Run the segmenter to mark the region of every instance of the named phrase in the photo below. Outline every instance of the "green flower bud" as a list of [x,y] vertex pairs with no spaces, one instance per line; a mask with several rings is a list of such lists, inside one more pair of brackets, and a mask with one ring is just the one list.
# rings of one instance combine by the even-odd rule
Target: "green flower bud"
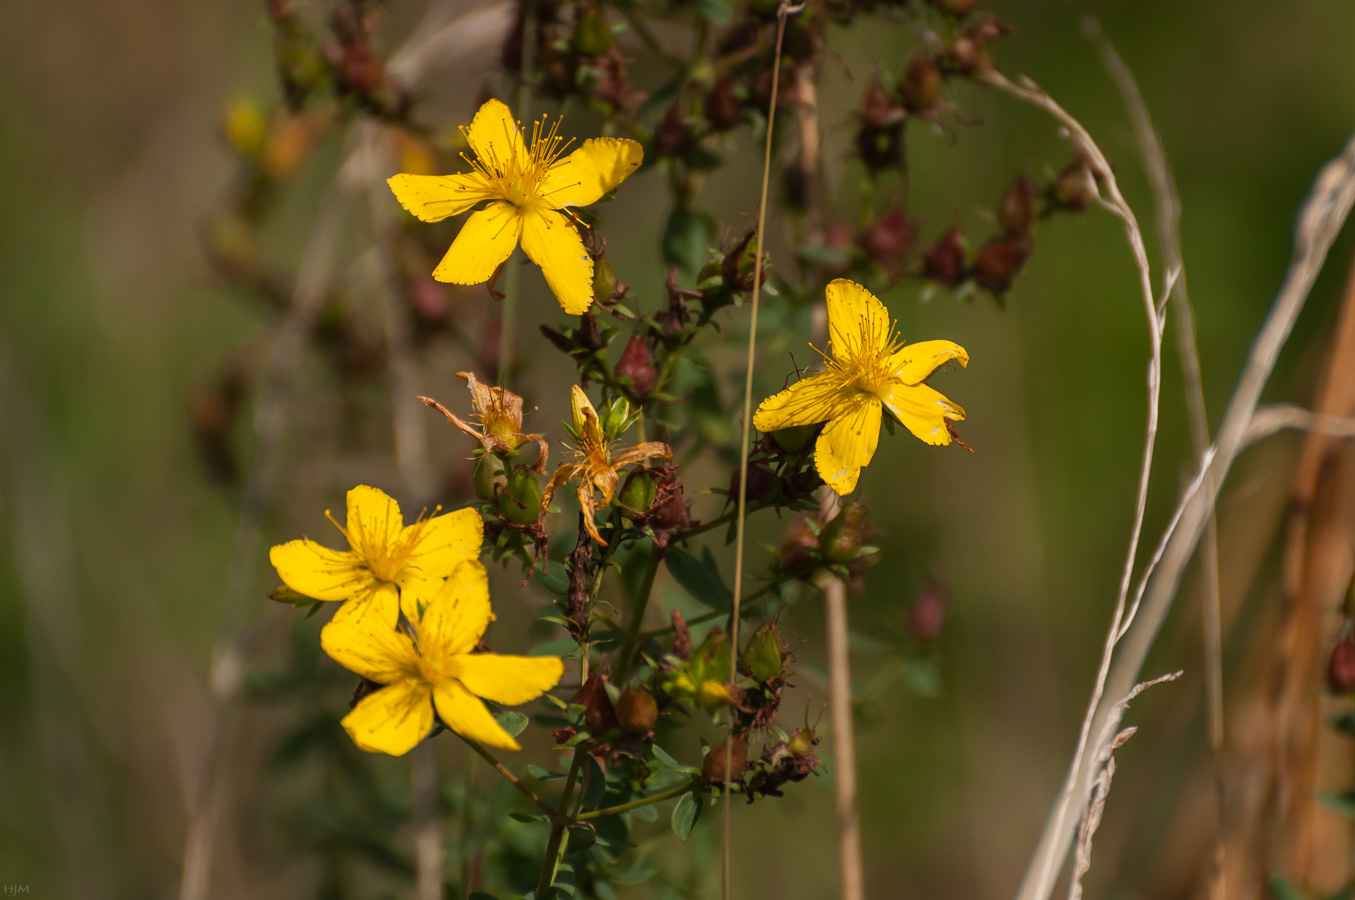
[[779,448],[786,453],[797,453],[804,449],[815,435],[816,425],[803,425],[782,429],[772,432],[773,439]]
[[722,276],[722,267],[721,263],[714,259],[709,259],[700,270],[697,281],[698,285],[702,284],[711,279]]
[[507,480],[499,460],[494,456],[487,454],[480,458],[475,467],[474,474],[474,480],[477,496],[486,501],[495,501],[497,494],[497,489],[502,489],[506,484]]
[[848,564],[857,558],[863,541],[865,528],[865,508],[859,504],[853,503],[841,508],[838,514],[823,527],[819,537],[820,552],[824,559],[833,563]]
[[542,491],[539,481],[529,472],[517,471],[507,477],[505,488],[501,490],[498,499],[498,509],[503,518],[516,525],[529,525],[537,522],[541,514]]
[[[611,26],[601,9],[594,7],[580,17],[576,24],[572,38],[573,47],[578,53],[589,56],[600,56],[607,53],[612,48],[614,36]],[[599,298],[603,298],[603,294],[597,294]]]
[[239,98],[228,107],[223,116],[223,127],[227,140],[236,151],[247,158],[256,159],[262,154],[267,138],[268,122],[262,110],[257,103],[247,98]]
[[816,743],[816,737],[810,729],[804,728],[796,731],[789,740],[788,747],[792,754],[797,757],[803,757],[812,752]]
[[638,472],[629,478],[621,497],[621,504],[624,509],[636,514],[642,514],[648,511],[652,505],[657,495],[657,485],[651,476],[642,472]]
[[592,286],[594,297],[598,302],[605,303],[611,299],[617,286],[617,279],[613,268],[605,255],[597,258],[594,262],[594,269]]
[[614,706],[616,717],[622,731],[632,735],[644,735],[652,731],[658,718],[658,710],[656,700],[650,692],[642,688],[623,690]]
[[744,648],[740,661],[743,670],[757,680],[764,682],[772,680],[780,674],[783,660],[779,634],[775,626],[771,624],[766,624],[757,630]]

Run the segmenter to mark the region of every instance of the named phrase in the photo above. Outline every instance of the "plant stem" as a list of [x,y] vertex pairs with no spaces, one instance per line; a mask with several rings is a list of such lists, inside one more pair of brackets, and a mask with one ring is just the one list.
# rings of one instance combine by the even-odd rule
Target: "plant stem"
[[484,759],[506,780],[529,799],[541,810],[551,817],[552,821],[560,820],[560,813],[544,801],[534,792],[524,784],[477,742],[458,734],[459,738]]
[[659,562],[657,553],[647,554],[645,573],[636,598],[635,605],[618,660],[619,662],[618,671],[623,679],[629,673],[635,653],[642,635],[640,629],[645,615],[655,579]]
[[[686,621],[688,625],[696,625],[715,620],[728,614],[722,611],[713,611]],[[776,582],[770,582],[747,596],[742,601],[746,604],[767,594],[779,584]],[[672,625],[639,634],[639,639],[646,639],[660,637],[673,631]],[[758,610],[742,609],[740,615],[746,618]]]
[[553,884],[567,845],[566,835],[570,822],[566,816],[576,783],[583,756],[587,751],[577,746],[560,800],[561,814],[554,816],[536,892],[538,897]]
[[573,817],[573,822],[581,822],[630,811],[680,796],[698,787],[702,782],[701,778],[693,776],[689,781],[649,796],[612,807],[583,813]]

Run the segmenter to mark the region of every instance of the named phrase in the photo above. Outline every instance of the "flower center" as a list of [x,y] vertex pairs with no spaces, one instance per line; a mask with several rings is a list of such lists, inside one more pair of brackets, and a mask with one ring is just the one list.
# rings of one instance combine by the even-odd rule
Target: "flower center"
[[[327,510],[325,515],[345,536],[354,550],[374,577],[385,582],[394,582],[399,573],[404,569],[426,531],[430,520],[422,513],[416,522],[394,534],[390,533],[390,525],[386,519],[373,517],[365,520],[360,516],[349,518],[346,528],[336,522]],[[434,514],[441,508],[436,507]]]
[[541,190],[547,178],[550,168],[555,165],[572,142],[559,136],[560,119],[551,124],[544,115],[533,124],[532,136],[525,159],[510,150],[522,136],[506,131],[504,143],[491,142],[485,147],[481,147],[475,160],[461,155],[489,185],[492,192],[517,208],[525,207],[546,196]]
[[857,335],[844,337],[844,347],[830,342],[831,357],[816,349],[824,359],[827,368],[841,379],[844,388],[857,390],[864,393],[878,394],[896,379],[896,368],[891,362],[891,357],[905,344],[898,336],[896,326],[892,324],[885,331],[862,318]]

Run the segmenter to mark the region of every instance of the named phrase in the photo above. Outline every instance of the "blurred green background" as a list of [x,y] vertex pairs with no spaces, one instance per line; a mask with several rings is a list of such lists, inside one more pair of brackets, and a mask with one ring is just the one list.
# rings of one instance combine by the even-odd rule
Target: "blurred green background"
[[[0,833],[0,884],[26,884],[37,897],[171,897],[177,890],[184,832],[208,738],[211,651],[220,638],[239,497],[206,479],[187,423],[188,390],[244,344],[266,347],[274,323],[250,301],[216,285],[200,253],[199,230],[235,167],[218,131],[221,108],[235,95],[275,100],[270,27],[257,2],[184,4],[170,0],[6,0],[0,17],[0,462]],[[984,296],[968,302],[903,286],[883,294],[908,339],[951,338],[970,350],[971,366],[941,375],[935,384],[969,411],[962,432],[975,454],[888,438],[861,482],[885,551],[850,610],[862,633],[889,633],[933,573],[950,586],[939,695],[921,698],[898,680],[867,704],[859,744],[869,897],[1008,897],[1017,883],[1069,759],[1122,566],[1145,416],[1146,333],[1128,248],[1106,214],[1045,222],[1004,312]],[[1294,213],[1318,167],[1337,152],[1355,123],[1355,4],[1151,0],[1137,3],[993,2],[990,8],[1017,29],[996,50],[1003,71],[1032,76],[1088,125],[1113,161],[1128,198],[1151,233],[1152,208],[1124,111],[1080,25],[1094,13],[1138,77],[1175,171],[1184,211],[1183,240],[1211,414],[1221,410],[1288,259]],[[1213,812],[1200,768],[1202,667],[1194,595],[1183,594],[1147,674],[1183,667],[1185,679],[1141,698],[1131,717],[1143,730],[1123,751],[1089,883],[1096,897],[1194,896]],[[266,518],[248,593],[258,666],[280,666],[296,616],[268,605],[266,544],[300,535],[331,539],[320,513],[357,480],[398,490],[383,399],[366,397],[362,423],[341,426],[317,366],[303,366],[284,455],[283,490]],[[1045,115],[966,86],[947,133],[910,129],[911,198],[925,239],[958,222],[983,235],[985,214],[1015,174],[1066,163],[1069,153]],[[736,813],[735,877],[740,897],[824,898],[837,884],[830,776]],[[248,709],[232,748],[232,793],[218,837],[213,896],[311,896],[315,871],[271,841],[270,781],[260,772],[288,713]],[[1227,614],[1265,622],[1271,528],[1279,518],[1298,438],[1281,435],[1242,459],[1223,509]],[[851,217],[857,173],[845,164],[860,98],[875,67],[898,69],[916,40],[907,26],[861,19],[852,33],[833,27],[819,82],[832,211]],[[663,299],[658,239],[669,202],[657,172],[631,180],[602,213],[618,266],[642,309]],[[1335,311],[1350,241],[1339,242],[1267,393],[1272,399],[1308,400]],[[519,353],[543,356],[530,387],[534,429],[559,433],[570,367],[534,331],[559,315],[538,274],[524,268]],[[1189,465],[1180,379],[1169,350],[1162,434],[1146,539],[1155,540]],[[497,64],[497,38],[431,68],[421,90],[452,121],[464,120]],[[811,598],[788,616],[808,669],[782,720],[815,719],[823,708],[821,603]],[[756,209],[754,154],[745,128],[732,165],[706,185],[704,206],[737,229]],[[271,242],[280,260],[297,258],[324,175],[294,186]],[[508,574],[497,583],[498,640],[517,650],[536,605]],[[445,349],[419,366],[418,391],[462,403],[456,353]],[[452,430],[429,424],[433,457],[450,461],[467,450]],[[388,44],[415,22],[424,5],[393,0]],[[756,520],[750,561],[759,566],[783,525]],[[761,364],[760,386],[770,392],[786,376],[784,351]],[[863,685],[885,665],[865,642],[853,661]],[[1246,680],[1248,659],[1232,639],[1225,667],[1230,683]],[[721,498],[698,495],[689,479],[697,517],[716,516]],[[460,778],[459,747],[440,747],[448,778]],[[667,839],[659,853],[677,864],[689,850]],[[652,85],[659,74],[636,62],[632,81]],[[803,364],[807,335],[784,336]],[[400,761],[383,762],[393,784],[406,777]],[[713,815],[695,841],[719,841]],[[547,738],[536,734],[526,758],[539,759]],[[790,245],[772,233],[773,265]],[[597,123],[582,115],[570,127],[584,134]]]

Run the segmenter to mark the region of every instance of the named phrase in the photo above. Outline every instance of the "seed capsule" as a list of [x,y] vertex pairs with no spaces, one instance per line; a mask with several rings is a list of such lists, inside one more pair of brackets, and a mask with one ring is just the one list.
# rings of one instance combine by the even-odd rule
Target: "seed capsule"
[[658,718],[658,708],[654,696],[648,691],[642,688],[623,690],[614,706],[616,718],[623,732],[634,735],[644,735],[652,731]]
[[[704,757],[702,769],[704,778],[708,784],[723,783],[726,779],[726,746],[731,739],[726,740],[711,748]],[[733,737],[732,749],[729,762],[730,781],[738,781],[742,778],[746,769],[747,753],[747,738],[742,736]]]

